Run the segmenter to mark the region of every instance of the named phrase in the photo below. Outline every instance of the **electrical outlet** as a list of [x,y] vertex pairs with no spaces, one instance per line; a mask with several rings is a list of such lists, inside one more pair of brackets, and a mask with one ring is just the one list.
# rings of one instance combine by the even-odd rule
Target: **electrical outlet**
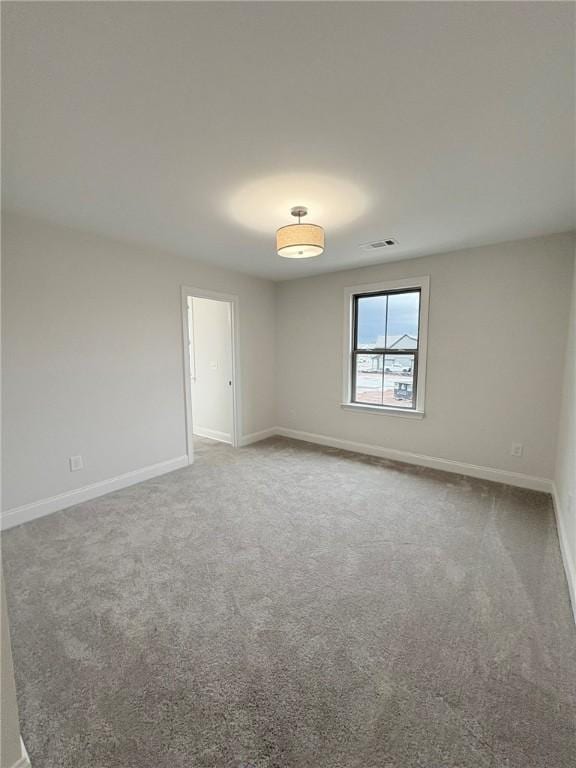
[[511,448],[511,455],[517,457],[521,457],[523,454],[523,444],[514,442],[516,443],[512,443]]
[[72,472],[81,470],[84,468],[82,456],[78,455],[79,456],[73,456],[69,458],[70,470]]

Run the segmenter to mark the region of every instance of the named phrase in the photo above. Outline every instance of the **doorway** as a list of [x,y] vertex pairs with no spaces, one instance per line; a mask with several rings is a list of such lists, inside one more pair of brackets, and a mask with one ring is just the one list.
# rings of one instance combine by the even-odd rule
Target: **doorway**
[[236,447],[238,443],[238,403],[237,368],[238,358],[236,338],[237,320],[237,297],[188,288],[183,290],[184,335],[187,445],[189,461],[193,462],[194,444],[216,441]]

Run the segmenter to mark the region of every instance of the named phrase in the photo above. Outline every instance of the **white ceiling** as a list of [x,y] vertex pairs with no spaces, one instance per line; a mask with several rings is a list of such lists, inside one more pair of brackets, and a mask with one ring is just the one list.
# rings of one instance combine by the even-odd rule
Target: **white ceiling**
[[[282,279],[480,244],[570,230],[574,225],[574,5],[570,3],[40,3],[3,3],[3,70],[4,206],[110,236],[125,238],[273,279]],[[288,208],[296,203],[310,206],[311,219],[326,226],[327,251],[315,260],[285,260],[274,254],[274,228],[289,222]],[[385,236],[395,236],[401,245],[389,251],[364,252],[358,245]]]

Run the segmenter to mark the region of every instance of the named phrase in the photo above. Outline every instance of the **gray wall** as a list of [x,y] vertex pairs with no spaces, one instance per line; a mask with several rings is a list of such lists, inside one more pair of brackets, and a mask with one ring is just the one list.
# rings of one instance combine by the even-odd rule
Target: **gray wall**
[[[275,285],[271,282],[145,248],[114,241],[12,214],[3,219],[3,315],[4,511],[186,454],[181,285],[186,285],[239,295],[242,409],[241,430],[243,435],[270,428],[275,424],[274,377],[275,336],[274,329]],[[79,454],[84,457],[85,470],[70,473],[67,458]]]
[[[279,426],[325,436],[545,478],[553,478],[566,332],[573,266],[573,236],[559,235],[513,242],[280,283],[277,310],[277,397]],[[420,275],[431,277],[428,349],[426,416],[421,420],[353,412],[342,409],[344,287]],[[510,454],[511,442],[524,443],[524,455],[518,459]]]

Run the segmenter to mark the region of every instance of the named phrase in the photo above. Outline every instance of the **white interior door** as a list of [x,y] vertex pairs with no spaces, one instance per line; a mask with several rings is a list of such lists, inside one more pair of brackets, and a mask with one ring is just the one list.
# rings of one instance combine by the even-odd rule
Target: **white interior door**
[[234,424],[233,361],[232,334],[232,307],[229,301],[195,297],[189,297],[188,302],[190,353],[190,366],[192,418],[192,431],[194,435],[213,439],[233,444]]

